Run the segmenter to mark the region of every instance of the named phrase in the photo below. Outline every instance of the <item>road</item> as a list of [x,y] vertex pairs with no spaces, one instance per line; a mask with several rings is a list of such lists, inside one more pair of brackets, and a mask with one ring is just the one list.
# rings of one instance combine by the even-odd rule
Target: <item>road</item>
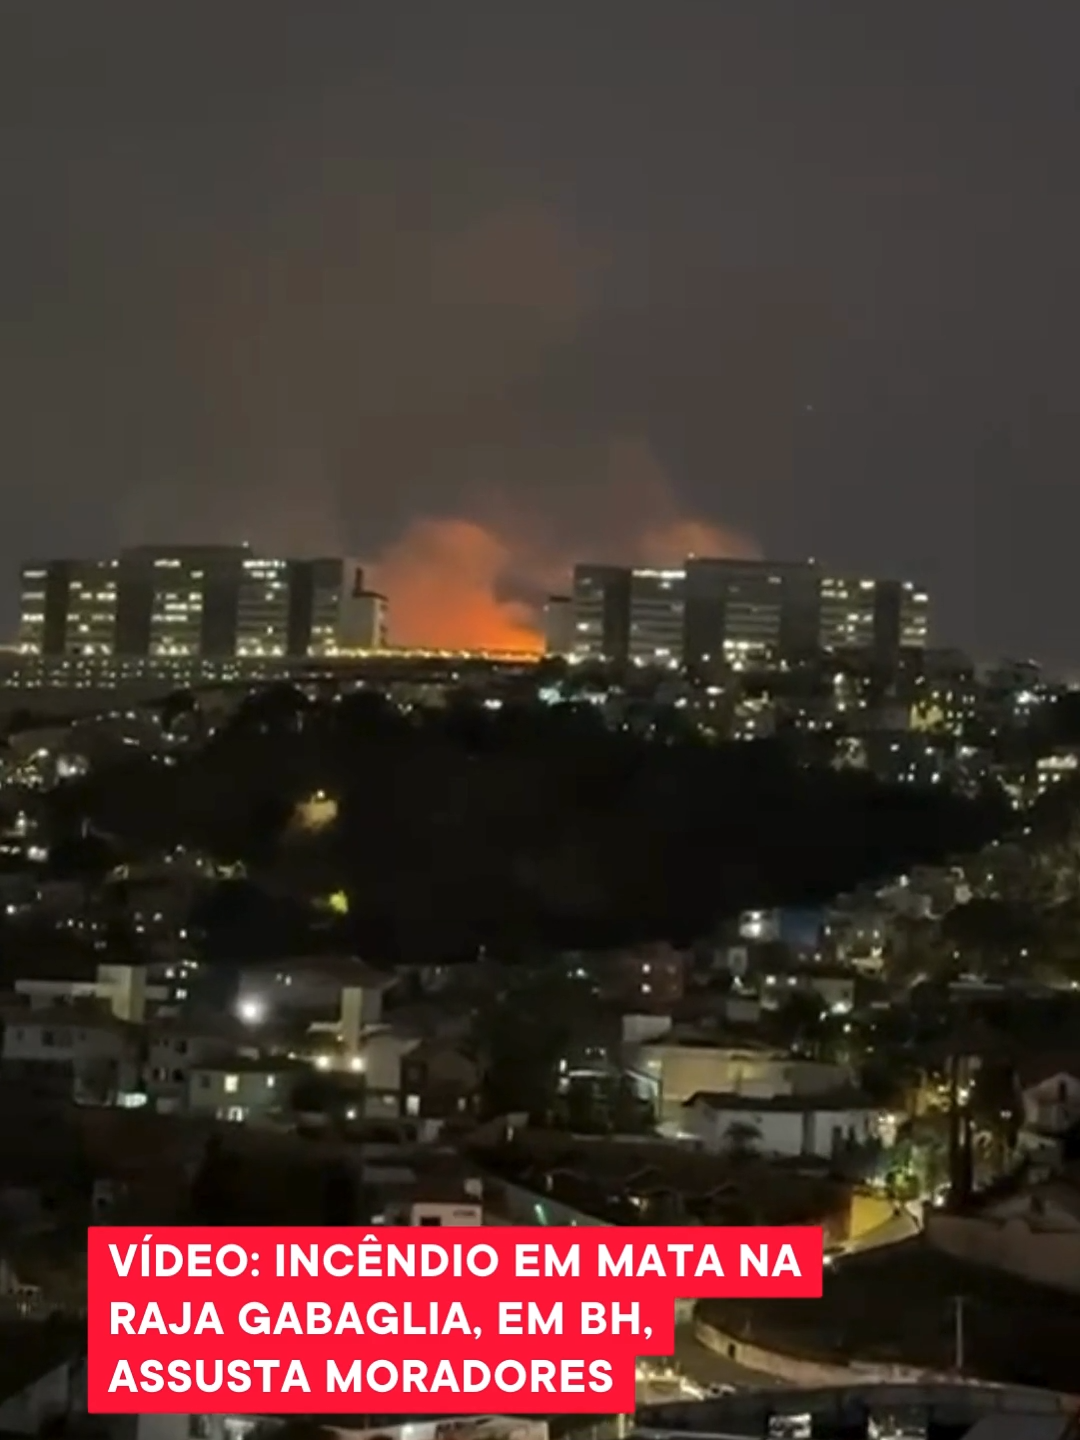
[[[703,1346],[694,1336],[692,1324],[688,1322],[677,1325],[674,1364],[679,1373],[689,1382],[688,1390],[708,1391],[710,1386],[725,1385],[740,1389],[758,1389],[783,1387],[785,1382],[772,1375],[747,1368],[721,1356]],[[671,1392],[652,1401],[652,1387],[649,1387],[651,1403],[661,1403],[664,1398],[672,1400],[680,1397]],[[680,1398],[693,1398],[690,1393]]]

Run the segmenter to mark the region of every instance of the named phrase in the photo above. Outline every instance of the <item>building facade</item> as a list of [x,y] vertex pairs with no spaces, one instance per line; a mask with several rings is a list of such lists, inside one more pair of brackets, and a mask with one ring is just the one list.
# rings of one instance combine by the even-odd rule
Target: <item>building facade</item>
[[560,658],[572,655],[574,648],[574,603],[571,596],[551,595],[546,601],[544,611],[544,627],[545,653],[550,656]]
[[572,657],[578,661],[625,663],[629,648],[630,602],[630,570],[619,566],[584,564],[575,567],[573,575],[572,601],[574,617]]
[[109,560],[55,560],[27,564],[21,572],[20,653],[29,657],[104,658],[167,663],[171,661],[327,657],[350,651],[383,648],[387,642],[386,598],[365,589],[362,567],[350,558],[287,559],[256,556],[247,546],[134,547]]
[[571,604],[569,655],[576,660],[669,668],[681,665],[697,676],[805,659],[821,653],[855,652],[894,668],[903,654],[925,649],[929,639],[928,594],[910,581],[838,578],[825,574],[816,563],[720,558],[690,558],[678,569],[638,569],[605,565],[580,565],[575,568]]

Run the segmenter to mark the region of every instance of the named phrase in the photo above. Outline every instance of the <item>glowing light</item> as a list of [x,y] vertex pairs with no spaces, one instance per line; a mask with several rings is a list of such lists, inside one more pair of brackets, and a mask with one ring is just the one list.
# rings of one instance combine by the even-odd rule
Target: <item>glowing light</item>
[[299,829],[309,833],[318,833],[332,825],[338,816],[338,801],[319,789],[312,795],[297,804],[292,823]]
[[264,1002],[254,997],[248,997],[241,1001],[238,1007],[239,1018],[247,1025],[258,1025],[266,1018],[267,1008]]

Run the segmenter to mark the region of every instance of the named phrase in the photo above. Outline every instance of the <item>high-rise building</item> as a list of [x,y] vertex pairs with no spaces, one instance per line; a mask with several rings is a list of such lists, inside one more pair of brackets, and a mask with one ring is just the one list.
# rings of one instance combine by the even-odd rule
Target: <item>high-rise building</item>
[[630,572],[628,568],[606,565],[583,564],[574,567],[572,597],[574,616],[573,658],[583,661],[626,662],[629,651],[630,597]]
[[122,657],[160,661],[227,658],[330,657],[343,651],[382,647],[386,636],[386,600],[365,590],[362,570],[357,561],[340,557],[305,560],[258,557],[246,546],[140,546],[123,551],[117,559],[97,561],[65,560],[29,564],[23,568],[19,649],[26,655],[66,657]]
[[289,654],[291,634],[290,621],[292,587],[290,561],[283,559],[245,557],[242,563],[237,605],[236,655],[243,658],[280,657]]
[[785,562],[720,558],[690,558],[682,569],[635,569],[602,565],[579,565],[574,570],[572,658],[663,666],[683,664],[690,673],[699,675],[808,658],[819,652],[856,651],[872,655],[883,664],[895,665],[903,651],[924,648],[928,640],[928,596],[912,582],[834,578],[812,561]]
[[742,667],[810,653],[816,646],[818,590],[818,573],[812,562],[778,562],[725,558],[693,559],[687,561],[684,661],[691,672],[704,673],[727,666]]
[[342,608],[336,639],[336,647],[333,653],[380,650],[388,646],[388,602],[386,597],[378,593],[361,589],[352,593]]
[[681,663],[683,650],[685,572],[681,569],[633,569],[629,575],[628,642],[629,659],[635,664],[644,666],[675,667]]
[[55,561],[24,566],[21,573],[21,606],[19,647],[24,653],[91,657],[111,654],[116,625],[118,588],[116,561]]
[[555,657],[566,657],[572,654],[574,646],[574,606],[572,597],[563,595],[550,595],[547,600],[544,609],[544,624],[545,654]]
[[903,651],[925,649],[929,636],[929,601],[927,593],[909,581],[822,577],[818,637],[819,648],[828,651],[867,651],[882,665],[895,665]]

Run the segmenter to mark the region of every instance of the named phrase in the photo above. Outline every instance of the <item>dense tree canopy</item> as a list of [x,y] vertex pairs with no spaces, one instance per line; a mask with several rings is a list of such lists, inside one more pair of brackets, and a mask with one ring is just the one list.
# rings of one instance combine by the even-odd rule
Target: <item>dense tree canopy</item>
[[[87,819],[128,847],[196,846],[226,861],[239,860],[276,892],[307,897],[343,891],[356,943],[387,958],[447,958],[487,944],[508,955],[538,944],[599,944],[656,937],[687,940],[743,906],[816,902],[860,881],[977,846],[1001,823],[998,813],[939,792],[884,788],[865,775],[799,766],[778,744],[710,745],[691,739],[610,731],[591,706],[481,708],[460,704],[442,712],[401,712],[368,693],[315,703],[283,687],[256,696],[195,752],[169,761],[143,757],[104,767],[56,792],[54,821],[60,833]],[[319,792],[337,802],[332,823],[312,834],[289,825],[298,803]]]

